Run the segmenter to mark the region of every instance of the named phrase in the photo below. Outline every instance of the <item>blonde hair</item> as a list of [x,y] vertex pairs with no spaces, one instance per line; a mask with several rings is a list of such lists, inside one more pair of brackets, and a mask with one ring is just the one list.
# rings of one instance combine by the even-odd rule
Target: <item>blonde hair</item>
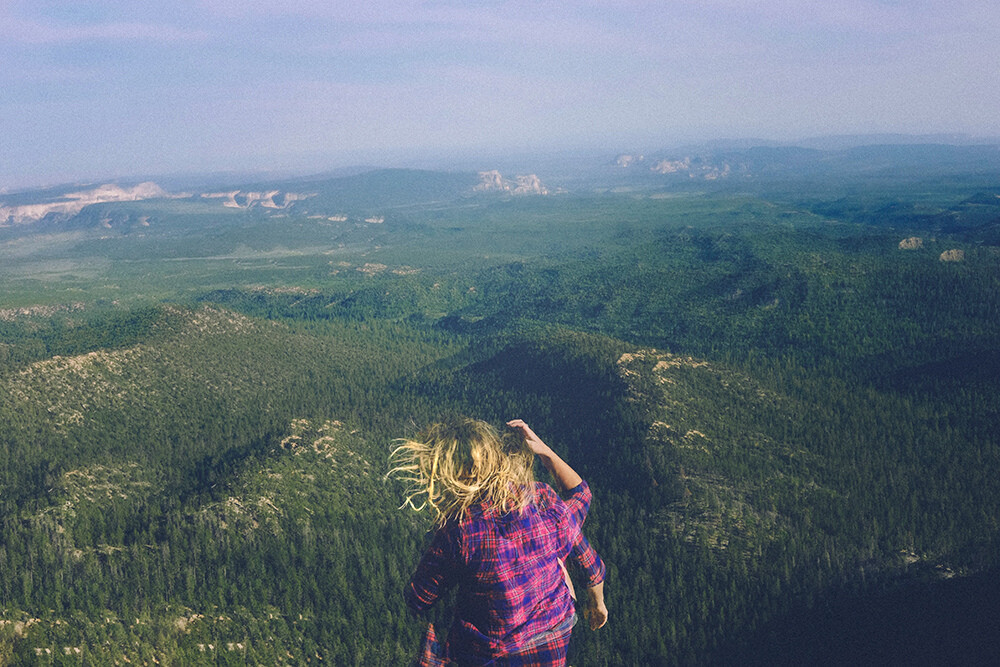
[[469,418],[459,418],[430,425],[413,439],[402,439],[390,456],[390,470],[388,474],[410,483],[402,508],[408,506],[417,511],[429,506],[435,514],[436,523],[440,525],[450,519],[458,517],[473,504],[487,502],[501,512],[523,511],[534,499],[533,453],[519,437],[502,438],[489,423]]

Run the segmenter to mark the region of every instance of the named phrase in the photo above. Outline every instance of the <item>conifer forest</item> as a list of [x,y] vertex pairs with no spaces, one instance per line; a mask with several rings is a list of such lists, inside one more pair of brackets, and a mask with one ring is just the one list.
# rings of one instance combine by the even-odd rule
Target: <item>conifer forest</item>
[[1000,153],[976,149],[867,147],[850,152],[762,149],[705,158],[732,164],[726,179],[637,172],[611,165],[539,175],[545,191],[482,190],[474,173],[388,169],[270,183],[231,184],[230,191],[297,193],[282,200],[195,192],[91,204],[72,214],[0,225],[0,665],[410,665],[427,622],[448,626],[448,600],[422,619],[407,611],[401,592],[429,538],[430,515],[401,509],[403,486],[386,476],[392,443],[444,415],[459,413],[501,424],[521,417],[588,480],[595,496],[584,532],[607,564],[608,626],[574,630],[569,663],[577,667],[726,664],[972,664],[988,662],[1000,619]]

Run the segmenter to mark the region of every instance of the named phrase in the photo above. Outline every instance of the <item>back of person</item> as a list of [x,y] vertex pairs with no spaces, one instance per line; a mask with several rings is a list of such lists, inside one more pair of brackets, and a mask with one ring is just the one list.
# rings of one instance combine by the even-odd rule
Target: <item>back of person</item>
[[[523,447],[517,449],[504,444],[488,424],[466,420],[458,423],[430,426],[420,439],[407,441],[393,453],[398,465],[390,472],[411,475],[403,477],[416,485],[406,501],[415,508],[414,498],[420,496],[438,512],[438,528],[404,592],[408,605],[418,613],[431,607],[449,587],[458,586],[454,620],[444,653],[459,665],[564,665],[570,633],[576,620],[573,599],[562,562],[572,556],[588,573],[588,589],[600,592],[598,612],[606,620],[603,598],[604,565],[583,537],[580,529],[590,504],[589,486],[517,419],[508,424],[523,435]],[[536,453],[568,494],[564,502],[550,486],[532,481],[531,463]]]
[[[570,619],[574,613],[573,601],[558,562],[567,557],[572,541],[568,534],[570,527],[565,518],[568,509],[548,486],[548,493],[536,491],[536,502],[521,512],[503,513],[483,504],[470,508],[469,516],[459,523],[461,549],[456,560],[460,571],[457,609],[464,615],[453,630],[452,643],[457,647],[477,644],[479,634],[485,635],[496,653],[509,653],[528,643],[531,638]],[[558,504],[548,502],[554,497]]]

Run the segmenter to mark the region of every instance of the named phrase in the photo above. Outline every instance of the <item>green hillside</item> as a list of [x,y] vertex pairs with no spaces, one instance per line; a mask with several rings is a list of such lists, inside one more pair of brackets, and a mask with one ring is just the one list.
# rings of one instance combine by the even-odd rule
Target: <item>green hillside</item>
[[[855,633],[877,649],[882,617],[939,599],[957,620],[985,614],[963,605],[957,582],[979,581],[1000,566],[1000,402],[1000,258],[985,210],[993,200],[978,174],[920,190],[847,192],[841,172],[821,190],[747,189],[671,192],[660,183],[616,194],[599,188],[547,197],[467,194],[467,176],[391,170],[312,184],[318,195],[289,210],[227,209],[217,202],[179,199],[99,204],[67,222],[2,231],[0,247],[0,664],[407,664],[423,626],[404,609],[400,592],[427,538],[430,518],[399,510],[401,488],[384,478],[391,442],[443,414],[460,411],[495,423],[521,416],[588,479],[595,494],[586,534],[608,563],[609,625],[596,634],[578,626],[570,650],[573,665],[781,663],[774,646],[794,646],[785,657],[829,662],[841,647],[817,636],[845,637],[853,609],[879,608]],[[938,223],[901,214],[886,223],[868,215],[888,195],[903,202],[897,211],[928,210]],[[937,642],[941,660],[978,655],[971,641]],[[927,637],[896,635],[894,646],[920,647]],[[309,181],[279,187],[304,192]],[[432,617],[447,625],[446,607]]]

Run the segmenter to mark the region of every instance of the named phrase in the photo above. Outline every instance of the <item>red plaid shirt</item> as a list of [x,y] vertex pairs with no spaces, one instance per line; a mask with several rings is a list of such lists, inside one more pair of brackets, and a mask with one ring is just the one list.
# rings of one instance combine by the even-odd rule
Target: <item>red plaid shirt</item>
[[460,517],[439,528],[405,590],[407,602],[415,611],[422,611],[434,604],[449,587],[458,585],[458,597],[448,644],[448,655],[462,664],[483,664],[497,656],[515,654],[533,638],[566,620],[574,613],[573,603],[557,562],[568,557],[585,572],[588,587],[604,581],[605,565],[583,536],[581,530],[591,499],[590,487],[584,482],[569,492],[564,502],[548,484],[536,483],[534,503],[521,513],[502,513],[485,503],[473,506]]

